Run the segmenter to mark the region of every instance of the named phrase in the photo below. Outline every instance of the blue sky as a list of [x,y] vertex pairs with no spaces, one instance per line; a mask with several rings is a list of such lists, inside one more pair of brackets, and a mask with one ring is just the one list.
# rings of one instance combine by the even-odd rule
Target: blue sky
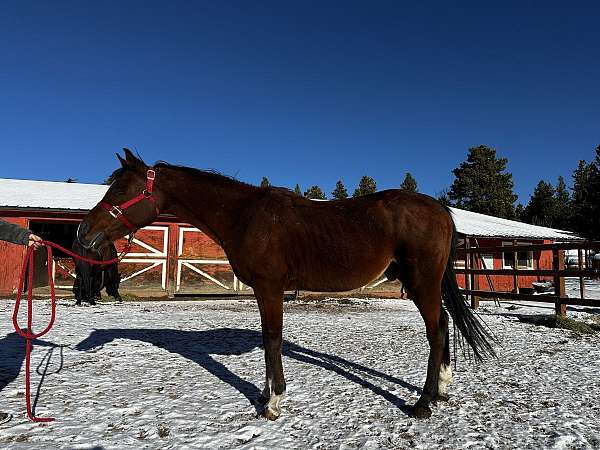
[[71,176],[82,182],[101,182],[117,165],[114,153],[124,146],[136,150],[149,162],[159,160],[220,171],[254,184],[266,175],[273,184],[304,189],[317,183],[329,194],[340,177],[351,191],[364,173],[375,178],[379,189],[398,187],[407,171],[415,175],[421,191],[434,196],[452,183],[451,170],[466,158],[467,148],[487,143],[508,159],[520,202],[526,202],[540,177],[554,182],[559,175],[569,178],[579,159],[591,160],[600,141],[600,9],[599,2],[523,2],[461,2],[459,8],[447,2],[289,2],[175,1],[39,2],[6,0],[0,4],[0,178],[63,180]]

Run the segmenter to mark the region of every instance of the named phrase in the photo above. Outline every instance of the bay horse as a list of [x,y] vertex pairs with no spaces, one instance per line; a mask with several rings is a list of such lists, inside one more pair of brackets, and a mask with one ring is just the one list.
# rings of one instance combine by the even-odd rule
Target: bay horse
[[[106,265],[93,265],[80,259],[74,258],[75,270],[76,277],[73,287],[73,291],[76,301],[75,305],[81,305],[82,301],[94,306],[97,300],[101,298],[101,293],[102,289],[106,289],[106,293],[117,301],[123,301],[118,291],[120,280],[120,275],[118,271],[118,263]],[[103,261],[107,261],[117,257],[117,250],[112,242],[102,246],[98,251],[91,249],[85,249],[76,238],[71,248],[74,252],[83,257]]]
[[160,213],[169,213],[201,230],[222,247],[235,274],[242,282],[253,288],[260,312],[266,367],[266,381],[260,400],[265,405],[263,415],[272,421],[279,417],[286,387],[281,357],[284,291],[297,289],[325,292],[347,291],[359,288],[386,273],[389,278],[401,281],[423,317],[430,349],[426,379],[422,394],[412,409],[415,417],[424,418],[431,416],[430,404],[447,399],[447,386],[452,380],[448,326],[449,318],[442,305],[442,299],[452,318],[455,327],[472,350],[476,360],[495,355],[491,336],[468,307],[458,287],[453,268],[456,230],[450,211],[434,199],[426,195],[398,190],[387,190],[351,199],[322,202],[307,199],[283,188],[253,186],[216,173],[160,162],[150,167],[125,148],[125,159],[117,154],[122,167],[113,173],[113,182],[102,200],[83,220],[77,234],[80,242],[87,248],[96,248],[152,223]]

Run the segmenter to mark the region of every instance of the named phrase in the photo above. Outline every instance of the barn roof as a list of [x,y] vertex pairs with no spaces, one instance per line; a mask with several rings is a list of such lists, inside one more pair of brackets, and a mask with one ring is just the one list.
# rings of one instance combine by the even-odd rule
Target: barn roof
[[28,180],[0,179],[0,208],[16,208],[20,209],[86,211],[94,207],[104,195],[109,186],[104,185]]
[[528,224],[516,221],[491,216],[454,208],[450,208],[453,214],[457,230],[461,233],[469,236],[480,237],[537,239],[546,239],[558,241],[573,240],[580,240],[581,238],[572,232]]
[[[57,211],[87,211],[96,205],[104,195],[109,186],[104,185],[43,181],[0,179],[0,208],[7,209],[19,209]],[[558,241],[580,239],[577,235],[571,232],[517,222],[454,208],[451,208],[458,232],[470,236],[508,238],[541,239],[550,239]]]

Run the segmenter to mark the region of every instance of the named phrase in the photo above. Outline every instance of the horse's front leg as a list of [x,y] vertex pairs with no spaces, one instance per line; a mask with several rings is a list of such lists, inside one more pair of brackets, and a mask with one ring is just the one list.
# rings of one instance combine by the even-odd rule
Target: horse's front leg
[[268,420],[275,420],[280,416],[281,412],[280,404],[285,396],[286,388],[281,355],[282,347],[283,301],[283,289],[267,285],[254,286],[254,289],[261,315],[262,334],[265,354],[266,372],[265,388],[262,393],[263,400],[266,404],[263,414]]

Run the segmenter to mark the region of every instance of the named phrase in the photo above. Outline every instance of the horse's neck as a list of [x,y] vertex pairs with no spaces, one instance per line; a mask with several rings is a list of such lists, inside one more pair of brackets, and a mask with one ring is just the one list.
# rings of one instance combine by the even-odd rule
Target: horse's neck
[[168,210],[181,219],[197,227],[223,246],[232,239],[234,234],[240,212],[258,192],[258,188],[248,185],[214,174],[207,173],[198,175],[177,171],[177,169],[169,169],[166,189],[175,203]]

